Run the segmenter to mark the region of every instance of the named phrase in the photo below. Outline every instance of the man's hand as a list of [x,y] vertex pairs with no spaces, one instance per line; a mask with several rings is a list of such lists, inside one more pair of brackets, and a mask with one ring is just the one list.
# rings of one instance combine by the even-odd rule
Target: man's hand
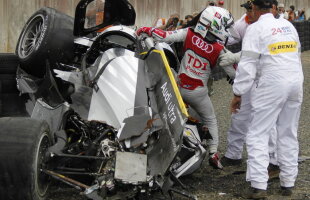
[[219,66],[221,66],[221,67],[233,65],[239,62],[240,60],[241,52],[235,53],[229,52],[231,51],[226,50],[226,52],[220,55],[219,56],[218,61],[219,59]]
[[238,112],[237,109],[240,109],[241,101],[241,96],[234,96],[233,100],[232,98],[230,109],[232,113],[236,113]]
[[142,27],[138,29],[136,33],[138,36],[142,34],[143,33],[145,33],[149,35],[150,36],[152,36],[152,33],[154,29],[153,27]]

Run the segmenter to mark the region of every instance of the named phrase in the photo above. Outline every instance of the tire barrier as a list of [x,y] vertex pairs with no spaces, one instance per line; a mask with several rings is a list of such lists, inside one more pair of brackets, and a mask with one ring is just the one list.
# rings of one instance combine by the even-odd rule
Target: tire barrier
[[18,58],[15,54],[7,53],[0,53],[0,117],[9,116],[26,116],[27,114],[25,108],[24,96],[20,96],[16,86],[16,71],[19,64]]
[[310,22],[309,20],[307,21],[297,22],[293,22],[293,24],[297,30],[297,31],[299,35],[301,45],[301,49],[302,53],[304,51],[310,50]]

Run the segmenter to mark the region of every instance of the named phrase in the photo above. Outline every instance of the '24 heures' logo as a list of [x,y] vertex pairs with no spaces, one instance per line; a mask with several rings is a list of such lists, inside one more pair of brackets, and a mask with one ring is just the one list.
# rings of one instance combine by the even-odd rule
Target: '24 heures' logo
[[209,44],[202,39],[195,35],[195,36],[192,37],[192,43],[203,51],[207,52],[205,53],[209,53],[213,52],[213,45]]

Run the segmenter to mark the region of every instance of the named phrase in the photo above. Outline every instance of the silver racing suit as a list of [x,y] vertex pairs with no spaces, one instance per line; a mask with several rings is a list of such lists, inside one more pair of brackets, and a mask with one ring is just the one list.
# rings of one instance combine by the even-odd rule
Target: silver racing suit
[[[178,75],[180,90],[182,96],[185,102],[191,106],[200,116],[203,124],[206,125],[212,137],[209,143],[210,148],[209,150],[211,154],[217,152],[219,140],[217,122],[213,106],[208,93],[207,83],[213,68],[217,67],[218,56],[224,52],[224,47],[221,43],[217,42],[212,43],[205,40],[198,34],[194,32],[190,27],[185,29],[181,29],[174,31],[169,31],[167,32],[157,29],[151,33],[156,40],[170,43],[173,42],[184,42],[184,57],[183,57]],[[225,71],[230,77],[234,78],[235,74],[235,70],[232,66],[223,67]]]

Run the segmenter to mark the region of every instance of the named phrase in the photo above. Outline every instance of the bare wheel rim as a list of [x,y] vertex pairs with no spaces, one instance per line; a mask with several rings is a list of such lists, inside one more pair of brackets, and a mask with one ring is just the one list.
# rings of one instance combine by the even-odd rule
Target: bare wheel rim
[[46,193],[48,189],[50,180],[49,176],[42,172],[42,169],[46,169],[47,167],[45,162],[44,161],[45,155],[50,145],[49,138],[47,134],[48,133],[43,133],[39,141],[39,144],[36,152],[35,167],[35,182],[36,186],[35,187],[37,192],[39,196],[43,197]]
[[20,58],[25,58],[29,56],[38,46],[41,43],[40,38],[44,30],[43,28],[44,26],[44,16],[40,14],[38,15],[36,15],[28,24],[21,38],[21,42],[19,44],[18,53]]

